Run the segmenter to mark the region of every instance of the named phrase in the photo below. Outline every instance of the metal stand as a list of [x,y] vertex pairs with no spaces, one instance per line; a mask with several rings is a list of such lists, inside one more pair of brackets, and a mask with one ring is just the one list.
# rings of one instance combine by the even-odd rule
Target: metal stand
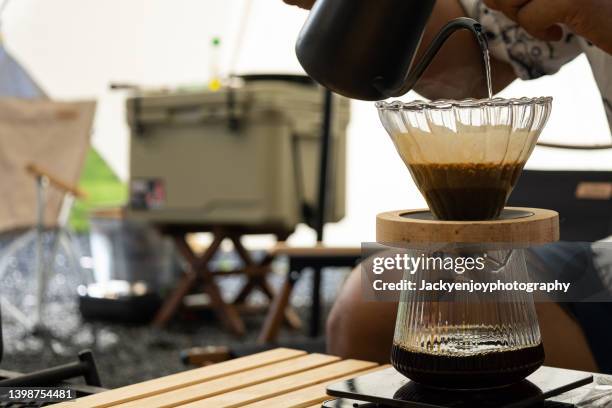
[[43,243],[45,202],[45,192],[49,184],[46,177],[40,174],[35,177],[37,206],[36,213],[36,226],[13,241],[4,252],[0,260],[0,278],[4,275],[9,265],[9,260],[21,250],[34,243],[36,248],[36,301],[34,315],[29,317],[6,299],[0,295],[0,303],[6,312],[23,326],[31,333],[38,333],[45,330],[42,323],[42,317],[44,306],[44,299],[49,276],[49,266],[53,261],[61,245],[75,269],[80,270],[80,256],[75,238],[67,226],[71,207],[74,201],[74,197],[70,192],[66,193],[58,219],[58,228],[51,245],[51,253],[49,259],[45,259]]
[[[324,106],[321,139],[320,168],[318,192],[318,204],[316,224],[317,243],[322,243],[324,236],[324,228],[328,205],[328,195],[327,195],[329,180],[329,157],[332,141],[331,137],[332,129],[333,101],[333,94],[330,90],[326,89],[324,95]],[[314,266],[313,271],[311,315],[309,333],[311,337],[319,336],[321,315],[321,290],[322,266]]]

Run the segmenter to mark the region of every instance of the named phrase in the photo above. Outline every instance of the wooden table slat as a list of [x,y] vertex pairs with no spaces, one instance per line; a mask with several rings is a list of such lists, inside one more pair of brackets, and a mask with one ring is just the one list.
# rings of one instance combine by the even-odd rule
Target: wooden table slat
[[53,406],[57,408],[102,408],[174,390],[179,388],[188,386],[251,369],[299,357],[305,355],[305,351],[285,348],[279,348],[223,362],[209,366],[186,371],[155,379],[111,390]]
[[353,256],[358,257],[362,255],[362,247],[338,247],[322,245],[319,244],[315,246],[300,247],[290,246],[283,242],[277,244],[269,251],[273,256],[286,255],[288,256],[321,257]]
[[123,404],[112,406],[118,408],[169,408],[210,397],[223,393],[230,393],[235,390],[257,384],[327,365],[338,361],[339,357],[320,354],[310,354],[301,357],[249,370],[245,370],[238,373],[202,383],[197,384],[146,398],[134,400]]
[[264,399],[270,398],[316,384],[324,382],[332,379],[341,377],[377,366],[377,364],[371,362],[356,360],[346,360],[286,377],[244,388],[235,390],[229,393],[218,395],[214,397],[205,399],[181,406],[187,408],[205,408],[238,407]]
[[313,404],[318,404],[315,406],[320,407],[323,401],[334,398],[327,395],[326,390],[327,386],[336,382],[347,380],[358,376],[382,370],[391,367],[390,365],[385,365],[362,371],[328,381],[274,397],[243,406],[242,408],[304,408],[309,407]]

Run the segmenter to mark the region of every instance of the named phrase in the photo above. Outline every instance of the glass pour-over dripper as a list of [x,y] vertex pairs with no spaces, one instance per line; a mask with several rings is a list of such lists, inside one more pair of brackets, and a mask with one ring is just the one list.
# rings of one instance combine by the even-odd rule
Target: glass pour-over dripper
[[486,220],[498,218],[549,116],[552,98],[546,96],[538,98],[465,100],[461,101],[442,100],[429,103],[418,101],[408,103],[394,102],[390,103],[380,102],[376,103],[380,118],[428,205],[435,217],[441,220]]

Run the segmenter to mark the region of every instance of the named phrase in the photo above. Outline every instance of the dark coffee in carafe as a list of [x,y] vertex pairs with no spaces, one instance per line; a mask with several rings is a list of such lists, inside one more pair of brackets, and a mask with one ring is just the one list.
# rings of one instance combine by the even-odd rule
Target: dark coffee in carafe
[[541,343],[534,346],[477,353],[463,354],[459,352],[453,354],[418,351],[405,348],[397,344],[393,345],[391,356],[392,364],[397,370],[410,379],[426,386],[450,389],[481,389],[511,385],[521,380],[532,373],[543,364],[544,356],[544,350]]
[[524,163],[508,163],[504,164],[490,163],[435,163],[419,164],[408,164],[408,166],[432,213],[440,220],[488,220],[497,218],[504,206],[523,169]]

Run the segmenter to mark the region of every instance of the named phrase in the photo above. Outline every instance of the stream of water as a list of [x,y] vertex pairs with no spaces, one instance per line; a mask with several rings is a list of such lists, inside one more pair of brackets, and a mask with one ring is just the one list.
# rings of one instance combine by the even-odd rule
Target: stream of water
[[477,40],[481,49],[483,57],[483,61],[484,73],[487,84],[488,96],[490,100],[493,97],[492,80],[490,59],[490,55],[488,46],[488,42],[484,33],[479,30],[476,35]]

